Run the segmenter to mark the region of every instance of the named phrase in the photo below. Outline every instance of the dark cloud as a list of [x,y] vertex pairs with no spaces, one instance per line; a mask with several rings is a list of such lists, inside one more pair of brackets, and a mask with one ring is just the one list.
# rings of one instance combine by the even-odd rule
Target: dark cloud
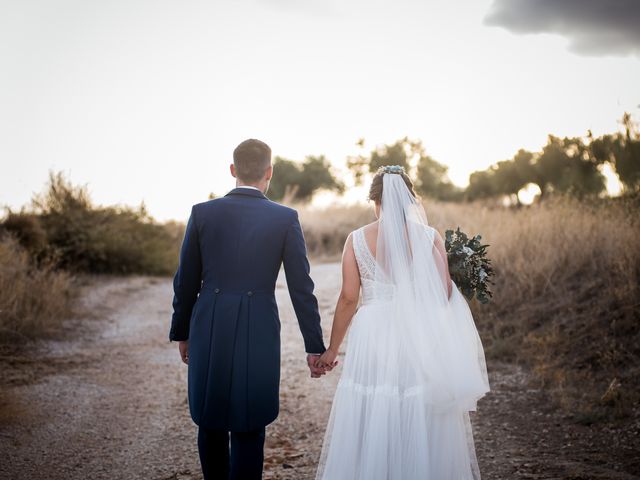
[[576,53],[586,55],[623,55],[634,54],[640,57],[640,0],[495,0],[483,22],[488,25],[503,27],[517,34],[536,33],[553,33],[562,35],[569,39],[569,48]]

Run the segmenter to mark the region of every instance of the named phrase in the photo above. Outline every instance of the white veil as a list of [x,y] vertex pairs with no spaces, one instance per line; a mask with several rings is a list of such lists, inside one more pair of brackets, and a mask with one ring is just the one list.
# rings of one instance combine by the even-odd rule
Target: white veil
[[429,226],[422,203],[412,195],[400,174],[384,173],[376,255],[376,295],[387,296],[391,303],[389,321],[398,322],[396,332],[401,346],[397,360],[404,371],[406,388],[414,386],[424,387],[426,401],[437,411],[475,411],[477,400],[490,390],[483,348],[467,303],[454,284],[449,298],[446,261],[434,242],[442,242],[439,232]]

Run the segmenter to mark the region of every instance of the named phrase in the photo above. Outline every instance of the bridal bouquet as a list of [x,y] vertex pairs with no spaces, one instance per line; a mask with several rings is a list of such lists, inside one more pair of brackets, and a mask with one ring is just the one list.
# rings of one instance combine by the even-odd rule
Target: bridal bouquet
[[492,295],[489,286],[492,282],[493,269],[490,265],[491,261],[486,254],[487,245],[481,244],[481,236],[477,235],[469,239],[467,235],[458,228],[454,231],[449,229],[445,233],[445,247],[447,252],[449,269],[452,279],[466,298],[470,300],[474,297],[484,304],[489,302]]

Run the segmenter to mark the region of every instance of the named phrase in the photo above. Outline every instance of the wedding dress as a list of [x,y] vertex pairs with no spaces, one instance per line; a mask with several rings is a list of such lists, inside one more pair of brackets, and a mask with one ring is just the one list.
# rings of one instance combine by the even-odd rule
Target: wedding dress
[[342,372],[335,394],[318,468],[316,480],[476,480],[480,478],[468,411],[475,411],[477,400],[489,391],[484,352],[467,302],[454,284],[449,298],[443,258],[434,246],[438,232],[428,225],[422,204],[413,197],[399,175],[385,173],[375,258],[368,246],[362,228],[352,232],[353,246],[361,280],[361,303],[352,321]]

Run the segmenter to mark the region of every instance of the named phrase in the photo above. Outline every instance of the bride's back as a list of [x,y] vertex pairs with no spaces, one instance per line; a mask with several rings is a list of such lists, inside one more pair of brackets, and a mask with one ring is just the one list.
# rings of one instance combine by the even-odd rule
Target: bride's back
[[376,254],[378,227],[378,223],[375,222],[359,228],[352,233],[354,254],[358,268],[362,293],[362,304],[365,305],[388,300],[393,294],[393,287],[388,284],[382,284],[376,281],[381,279],[376,274],[377,267]]

